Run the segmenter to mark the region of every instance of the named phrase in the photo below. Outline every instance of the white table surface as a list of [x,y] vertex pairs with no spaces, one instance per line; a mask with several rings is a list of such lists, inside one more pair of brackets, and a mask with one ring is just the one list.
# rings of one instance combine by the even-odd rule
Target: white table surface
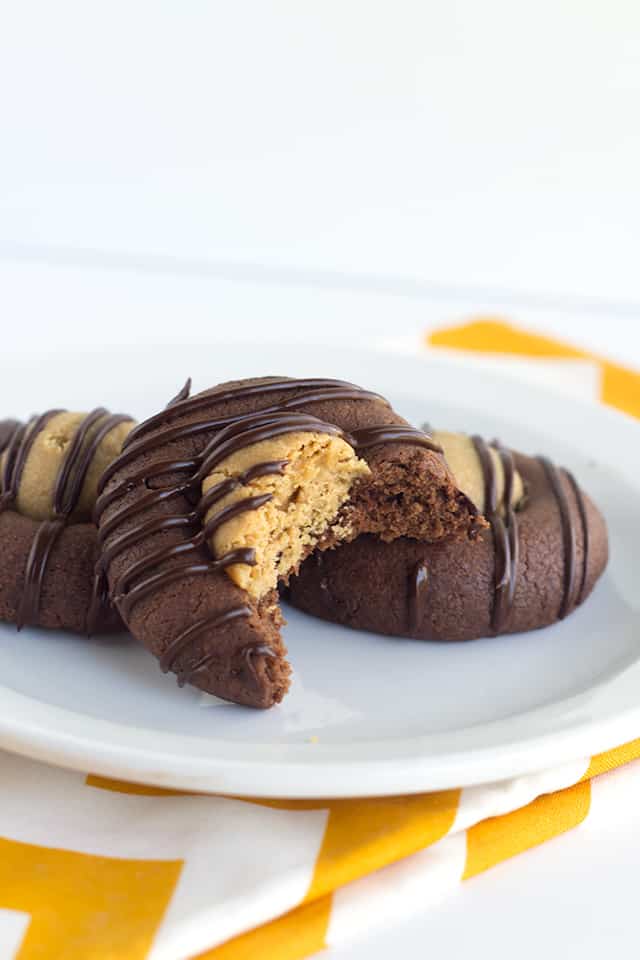
[[[0,34],[0,331],[11,347],[27,350],[36,342],[54,355],[73,342],[99,349],[103,344],[194,342],[272,338],[355,343],[390,350],[414,349],[427,327],[479,314],[508,317],[640,367],[640,108],[639,6],[629,0],[560,4],[545,0],[527,9],[501,0],[444,4],[272,0],[175,4],[165,0],[116,0],[103,8],[73,0],[52,5],[26,0],[3,10]],[[437,907],[355,945],[327,952],[328,960],[475,955],[502,958],[637,956],[635,896],[640,816],[627,813],[612,825],[595,821],[464,884],[458,893]]]

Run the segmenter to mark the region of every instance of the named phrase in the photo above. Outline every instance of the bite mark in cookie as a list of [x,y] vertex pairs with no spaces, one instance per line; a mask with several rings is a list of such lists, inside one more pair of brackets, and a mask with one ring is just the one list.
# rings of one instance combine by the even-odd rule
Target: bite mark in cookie
[[[250,418],[234,429],[221,432],[217,439],[217,461],[203,481],[203,503],[207,506],[204,521],[213,555],[219,557],[239,549],[253,549],[255,561],[254,565],[234,564],[226,568],[227,575],[253,598],[260,598],[292,573],[330,527],[336,542],[348,535],[349,527],[336,523],[341,506],[347,501],[355,481],[371,474],[367,463],[359,458],[338,427],[302,415],[280,417],[267,415]],[[265,437],[254,442],[253,437]]]
[[[432,541],[448,535],[469,538],[485,523],[467,497],[459,491],[435,441],[409,425],[378,395],[341,381],[274,377],[223,384],[192,398],[183,390],[167,408],[133,430],[119,459],[104,474],[97,509],[103,563],[111,595],[130,629],[179,680],[231,700],[262,707],[278,702],[287,690],[290,670],[279,630],[282,620],[273,585],[285,581],[317,539],[323,550],[365,531],[390,539],[416,535]],[[224,461],[243,452],[242,458],[223,467]],[[268,441],[270,447],[250,449]]]
[[[472,436],[463,448],[477,459],[482,482],[481,491],[462,480],[478,502],[483,503],[490,529],[481,530],[474,544],[455,539],[429,544],[402,537],[387,545],[367,535],[334,551],[316,554],[303,563],[298,576],[291,580],[288,596],[293,605],[309,613],[358,629],[429,640],[456,641],[541,628],[565,617],[586,600],[607,565],[608,551],[605,519],[568,470],[558,468],[545,457],[531,458]],[[448,435],[437,435],[447,456]],[[504,482],[499,483],[496,455],[499,459]]]

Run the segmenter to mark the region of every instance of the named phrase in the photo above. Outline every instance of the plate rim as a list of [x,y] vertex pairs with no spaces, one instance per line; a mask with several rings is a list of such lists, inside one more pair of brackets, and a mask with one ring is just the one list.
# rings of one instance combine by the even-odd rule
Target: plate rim
[[[0,722],[1,749],[28,758],[88,775],[187,792],[254,798],[295,799],[329,799],[403,795],[475,786],[536,773],[568,762],[589,761],[590,757],[634,739],[640,727],[640,705],[631,707],[597,724],[522,738],[508,752],[503,745],[450,753],[434,760],[433,755],[421,756],[419,752],[407,757],[355,761],[346,754],[342,761],[318,762],[323,752],[335,754],[337,745],[308,744],[285,747],[288,752],[316,754],[313,761],[280,762],[269,759],[225,756],[221,765],[221,751],[207,758],[201,753],[185,755],[185,737],[174,735],[181,751],[152,751],[150,740],[158,735],[154,729],[136,728],[143,737],[139,743],[103,743],[97,757],[95,739],[71,730],[59,731],[54,742],[45,722],[33,724],[33,700],[3,688],[0,692],[0,709],[11,708],[17,721]],[[92,727],[121,730],[130,738],[131,727],[92,718]],[[85,716],[53,706],[42,706],[48,721],[61,714],[81,718]],[[237,742],[222,742],[230,752],[236,752]],[[369,752],[377,750],[378,740],[367,743]],[[415,737],[410,742],[419,744],[423,738]]]
[[[390,755],[381,747],[387,740],[358,741],[357,745],[311,743],[271,745],[268,758],[256,755],[256,742],[248,746],[237,740],[214,740],[157,731],[153,729],[116,723],[37,700],[0,683],[0,747],[14,753],[86,773],[179,790],[258,797],[313,798],[381,796],[469,786],[533,772],[618,746],[640,733],[640,695],[631,702],[615,704],[621,677],[640,694],[640,661],[636,662],[574,699],[601,697],[610,712],[579,719],[565,729],[522,736],[509,744],[470,747],[442,754],[429,750],[428,739],[446,740],[445,734],[404,738],[413,748],[405,755]],[[640,437],[640,424],[633,417],[599,403],[567,395],[559,389],[519,381],[509,374],[481,368],[458,357],[406,354],[347,349],[340,351],[340,363],[358,371],[363,366],[366,378],[393,379],[388,368],[411,368],[411,376],[395,375],[395,387],[376,385],[376,389],[415,394],[418,390],[417,374],[463,369],[475,382],[479,403],[504,388],[519,407],[537,402],[539,410],[562,401],[565,413],[577,423],[588,413],[603,429],[603,447],[614,454],[616,471],[636,490],[640,490],[631,452]],[[251,344],[251,353],[261,360],[275,350],[281,356],[293,353],[300,365],[301,344],[282,345],[269,341]],[[313,364],[335,365],[335,353],[330,346],[313,346]],[[516,722],[530,721],[533,714],[545,715],[545,706],[516,715]],[[218,353],[233,353],[241,346],[228,341],[215,347]],[[628,444],[616,444],[615,434],[638,433]],[[477,725],[481,730],[504,725],[507,719]],[[163,741],[163,749],[153,748],[152,739]],[[198,749],[184,750],[190,740]],[[585,443],[572,445],[584,453]],[[90,737],[81,727],[94,731]],[[361,759],[348,755],[358,751]]]

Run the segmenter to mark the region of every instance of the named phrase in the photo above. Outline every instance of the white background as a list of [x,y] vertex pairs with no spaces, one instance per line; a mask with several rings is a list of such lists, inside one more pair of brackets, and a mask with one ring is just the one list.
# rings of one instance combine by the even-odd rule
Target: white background
[[203,266],[237,264],[271,267],[286,277],[300,271],[439,288],[460,286],[636,304],[640,301],[638,160],[640,156],[640,8],[634,0],[542,0],[530,6],[502,0],[437,2],[362,0],[192,0],[188,2],[117,0],[105,5],[85,0],[25,1],[0,7],[0,243],[3,249],[71,257],[87,249],[120,260],[126,253],[160,268],[173,257]]
[[[35,341],[56,353],[77,342],[93,346],[148,342],[151,362],[154,343],[215,343],[225,338],[349,341],[389,349],[413,349],[428,326],[462,320],[478,312],[505,315],[640,366],[640,8],[634,0],[543,0],[533,5],[465,0],[450,3],[276,0],[221,2],[23,2],[0,5],[0,324],[5,343],[28,350]],[[474,953],[499,958],[553,956],[637,956],[632,891],[636,890],[638,819],[627,811],[616,824],[577,831],[471,881],[448,903],[365,944],[329,953],[336,960]]]

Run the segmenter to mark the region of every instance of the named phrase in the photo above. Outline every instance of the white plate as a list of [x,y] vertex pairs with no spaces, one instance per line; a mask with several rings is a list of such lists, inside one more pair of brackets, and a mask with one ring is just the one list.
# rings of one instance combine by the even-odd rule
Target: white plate
[[162,675],[155,660],[128,637],[88,640],[67,634],[0,626],[0,746],[51,763],[109,776],[185,789],[262,796],[308,797],[403,793],[467,785],[523,773],[605,749],[640,735],[640,597],[636,559],[640,533],[640,425],[621,414],[451,362],[315,349],[310,355],[300,348],[210,346],[196,352],[186,348],[108,356],[68,356],[51,377],[48,357],[13,357],[3,375],[7,397],[23,397],[25,373],[29,373],[29,397],[10,413],[23,415],[54,403],[84,409],[98,402],[146,416],[166,402],[191,373],[197,390],[223,379],[262,373],[333,376],[353,380],[385,394],[409,420],[483,432],[528,453],[544,452],[571,468],[604,511],[609,525],[612,559],[608,570],[587,604],[564,622],[543,631],[458,645],[436,645],[354,632],[287,610],[286,639],[294,669],[293,687],[283,704],[265,713],[227,704],[189,689],[178,690],[173,677]]

